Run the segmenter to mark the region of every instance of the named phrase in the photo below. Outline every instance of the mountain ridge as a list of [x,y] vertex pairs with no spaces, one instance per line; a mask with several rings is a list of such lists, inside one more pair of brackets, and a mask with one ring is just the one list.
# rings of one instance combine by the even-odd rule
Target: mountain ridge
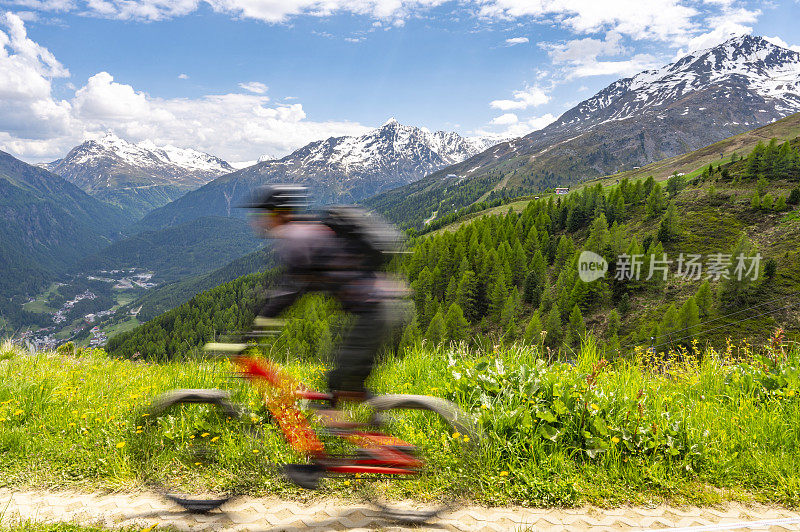
[[480,152],[492,141],[481,138],[466,138],[451,132],[432,132],[412,126],[403,125],[391,118],[380,127],[361,136],[332,137],[312,142],[279,159],[267,160],[223,176],[148,214],[138,225],[144,228],[159,228],[189,221],[201,215],[239,216],[234,208],[254,187],[270,183],[285,182],[301,184],[308,187],[316,203],[355,202],[381,191],[414,181],[435,169],[441,168]]
[[669,65],[616,81],[561,115],[555,122],[526,136],[499,144],[460,163],[433,173],[419,181],[372,198],[367,203],[391,219],[407,226],[418,226],[433,213],[449,213],[487,196],[516,196],[558,186],[567,186],[587,179],[631,169],[694,150],[753,128],[770,123],[800,109],[800,54],[777,46],[759,37],[744,36],[731,39],[716,47],[689,54]]

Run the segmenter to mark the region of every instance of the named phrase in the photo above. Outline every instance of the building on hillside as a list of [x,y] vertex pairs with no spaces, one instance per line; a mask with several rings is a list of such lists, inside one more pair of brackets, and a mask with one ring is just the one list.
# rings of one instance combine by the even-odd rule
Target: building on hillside
[[558,195],[564,195],[568,193],[569,192],[569,188],[567,187],[560,187],[555,189],[555,194]]

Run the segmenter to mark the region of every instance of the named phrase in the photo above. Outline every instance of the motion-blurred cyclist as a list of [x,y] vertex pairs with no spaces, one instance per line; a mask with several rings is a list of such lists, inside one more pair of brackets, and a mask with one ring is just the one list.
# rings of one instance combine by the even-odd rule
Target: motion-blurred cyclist
[[255,321],[276,317],[306,293],[316,291],[328,293],[337,299],[344,310],[354,316],[354,323],[334,357],[334,367],[328,374],[328,386],[333,398],[330,410],[319,412],[332,427],[340,423],[339,413],[334,410],[340,400],[364,400],[370,395],[364,383],[372,371],[377,353],[384,341],[393,320],[386,302],[388,281],[379,271],[382,261],[375,249],[365,244],[365,239],[348,236],[346,231],[336,230],[348,224],[340,223],[352,210],[357,218],[359,210],[346,207],[331,211],[325,216],[312,217],[305,214],[308,202],[307,189],[293,185],[275,185],[259,188],[246,206],[258,211],[251,223],[261,236],[275,239],[275,253],[285,269]]

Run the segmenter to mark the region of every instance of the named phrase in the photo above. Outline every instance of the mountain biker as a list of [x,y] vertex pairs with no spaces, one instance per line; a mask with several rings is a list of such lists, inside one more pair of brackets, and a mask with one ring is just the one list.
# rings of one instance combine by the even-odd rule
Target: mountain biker
[[308,201],[307,189],[293,185],[273,185],[258,189],[246,206],[258,212],[250,221],[256,232],[262,236],[275,239],[275,251],[285,270],[258,315],[263,323],[265,318],[274,318],[308,292],[317,291],[330,294],[339,301],[344,311],[354,315],[354,323],[334,357],[334,368],[327,374],[332,410],[319,412],[322,418],[334,426],[339,423],[338,412],[333,410],[341,400],[361,401],[371,396],[365,386],[365,381],[372,371],[377,353],[388,331],[390,322],[381,292],[381,278],[372,259],[356,245],[338,234],[321,220],[304,214]]

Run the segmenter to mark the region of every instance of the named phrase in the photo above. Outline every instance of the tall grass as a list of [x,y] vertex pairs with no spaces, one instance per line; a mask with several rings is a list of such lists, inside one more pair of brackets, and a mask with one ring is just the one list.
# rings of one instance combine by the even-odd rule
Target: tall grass
[[[463,346],[435,347],[423,344],[381,362],[371,385],[377,392],[428,394],[452,400],[474,415],[484,435],[465,490],[478,502],[549,505],[642,503],[651,500],[706,503],[726,498],[751,499],[797,504],[800,500],[800,349],[783,345],[779,337],[763,348],[731,345],[723,352],[695,348],[654,358],[641,351],[609,364],[590,337],[571,362],[547,362],[536,347],[520,345],[474,352]],[[255,408],[259,398],[240,381],[230,379],[228,361],[157,364],[110,359],[98,349],[75,357],[50,353],[13,357],[0,362],[0,484],[8,486],[138,488],[141,478],[127,451],[141,424],[138,412],[152,397],[171,388],[232,388],[237,398]],[[258,456],[244,453],[226,464],[231,477],[248,478],[244,489],[252,493],[299,493],[275,475],[272,468],[258,466]],[[287,369],[312,386],[323,385],[324,366],[298,362]],[[274,430],[266,433],[261,452],[284,461],[294,459]],[[344,482],[331,482],[326,488],[330,494],[348,495],[353,487]],[[426,427],[410,427],[410,440],[425,441]],[[425,496],[426,485],[415,485],[401,495]]]

